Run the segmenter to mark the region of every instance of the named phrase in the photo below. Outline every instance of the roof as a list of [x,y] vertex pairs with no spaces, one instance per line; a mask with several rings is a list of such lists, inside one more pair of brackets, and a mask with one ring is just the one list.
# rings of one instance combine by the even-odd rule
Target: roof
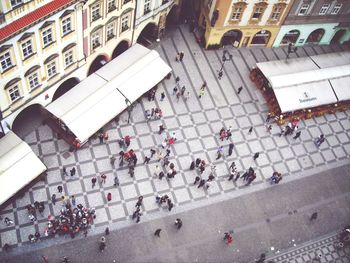
[[35,154],[30,147],[15,134],[10,130],[4,137],[0,139],[0,205],[5,202],[47,169],[46,167]]
[[16,20],[11,23],[0,29],[0,42],[1,42],[20,31],[21,31],[36,22],[40,20],[67,5],[67,4],[75,2],[77,0],[53,0],[53,1],[45,5],[26,15]]
[[74,87],[45,108],[55,116],[61,119],[64,123],[82,143],[85,143],[90,137],[111,120],[127,108],[126,99],[132,103],[160,82],[171,70],[156,51],[148,49],[138,44],[136,44],[95,72]]

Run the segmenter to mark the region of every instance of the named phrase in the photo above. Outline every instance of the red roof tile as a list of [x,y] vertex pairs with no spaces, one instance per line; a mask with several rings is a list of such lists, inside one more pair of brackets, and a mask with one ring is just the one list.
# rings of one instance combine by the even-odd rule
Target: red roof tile
[[0,42],[11,36],[20,30],[32,24],[46,16],[52,14],[55,10],[59,9],[67,4],[71,2],[74,2],[76,0],[53,0],[53,1],[45,5],[26,15],[20,18],[0,29]]

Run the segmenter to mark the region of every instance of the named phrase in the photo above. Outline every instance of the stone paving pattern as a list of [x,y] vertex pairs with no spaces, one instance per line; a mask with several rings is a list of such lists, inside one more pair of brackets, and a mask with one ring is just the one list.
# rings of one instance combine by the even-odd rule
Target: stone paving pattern
[[266,262],[287,263],[324,263],[328,262],[337,263],[350,263],[350,248],[348,247],[339,250],[334,247],[334,243],[338,240],[337,233],[333,233],[317,240],[314,240],[298,246],[285,252],[280,253],[276,256],[268,257]]
[[[228,168],[232,161],[236,162],[238,171],[242,172],[251,166],[257,171],[257,178],[252,184],[263,184],[273,171],[279,171],[285,176],[292,176],[317,167],[327,168],[327,164],[349,159],[350,153],[349,130],[350,130],[349,111],[301,121],[298,126],[302,132],[298,140],[278,136],[280,128],[275,124],[271,133],[267,132],[264,123],[267,113],[267,107],[263,98],[248,76],[250,69],[256,62],[286,58],[286,48],[270,49],[228,49],[234,59],[225,63],[223,79],[217,80],[217,71],[221,66],[222,50],[205,51],[200,48],[186,28],[179,28],[161,42],[156,49],[173,69],[173,78],[162,82],[158,88],[156,101],[150,102],[145,98],[132,109],[130,125],[127,121],[127,111],[121,114],[118,122],[112,121],[104,128],[109,134],[108,144],[99,144],[98,138],[92,139],[77,152],[69,153],[67,144],[62,140],[56,138],[48,126],[40,126],[24,139],[49,169],[46,181],[35,184],[23,197],[18,199],[0,212],[3,218],[7,216],[15,221],[15,226],[6,227],[5,223],[0,221],[0,248],[6,243],[20,246],[24,243],[28,243],[28,235],[37,231],[43,233],[47,223],[47,216],[51,214],[58,215],[61,207],[60,203],[53,205],[50,198],[53,193],[60,197],[56,186],[63,185],[65,196],[75,195],[77,203],[96,208],[97,217],[92,228],[98,227],[130,219],[138,195],[144,195],[143,214],[158,212],[168,214],[167,210],[160,208],[155,202],[155,195],[160,194],[168,194],[174,201],[175,207],[242,189],[244,185],[242,181],[234,183],[227,180]],[[166,134],[158,135],[159,124],[164,124],[168,133],[176,132],[177,140],[171,148],[170,161],[174,163],[178,172],[174,179],[161,181],[153,176],[157,161],[154,157],[148,165],[143,165],[144,156],[150,156],[150,147],[159,147]],[[134,178],[130,178],[126,167],[112,169],[109,158],[121,151],[116,140],[126,135],[132,136],[131,148],[135,150],[138,160]],[[198,157],[216,165],[216,180],[206,192],[192,185],[197,172],[189,170],[190,162]],[[44,216],[38,216],[37,221],[30,223],[24,206],[35,201],[44,201],[46,206]],[[303,56],[340,51],[345,47],[333,46],[299,47],[297,56]],[[185,85],[191,96],[186,104],[182,99],[178,102],[171,92],[175,84],[174,76],[181,76],[180,85]],[[156,106],[160,107],[165,115],[161,120],[146,122],[144,118],[144,111]],[[215,161],[217,148],[221,145],[225,146],[225,156],[230,141],[235,142],[234,154]],[[232,140],[221,142],[218,137],[218,132],[222,126],[232,126]],[[90,179],[103,173],[107,174],[107,182],[103,184],[99,183],[93,190]],[[312,140],[321,133],[325,134],[327,141],[317,149]],[[78,173],[72,177],[62,175],[62,168],[66,167],[67,171],[74,166]],[[208,87],[203,98],[199,99],[197,93],[204,80]],[[185,54],[183,63],[174,62],[175,53],[183,50]],[[114,175],[119,177],[120,187],[113,187]],[[260,152],[260,156],[255,163],[252,157],[255,152]],[[106,194],[112,192],[113,200],[107,203]],[[167,98],[160,102],[160,94],[164,90]],[[243,86],[243,91],[237,96],[236,91],[239,86]],[[249,126],[254,126],[253,134],[248,134]],[[208,176],[210,169],[206,168],[204,179]]]

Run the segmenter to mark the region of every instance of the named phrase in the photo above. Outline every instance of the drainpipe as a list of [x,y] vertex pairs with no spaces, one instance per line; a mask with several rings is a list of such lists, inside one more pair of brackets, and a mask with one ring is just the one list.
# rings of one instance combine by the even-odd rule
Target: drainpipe
[[131,42],[131,46],[133,45],[135,30],[136,19],[137,7],[137,2],[136,0],[135,5],[134,17],[133,22],[132,33]]

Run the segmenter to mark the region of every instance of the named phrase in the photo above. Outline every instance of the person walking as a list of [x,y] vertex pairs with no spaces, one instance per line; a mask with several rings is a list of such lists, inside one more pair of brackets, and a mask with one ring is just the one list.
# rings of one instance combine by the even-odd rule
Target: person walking
[[163,91],[161,94],[160,101],[163,101],[165,98],[165,93]]
[[143,200],[143,196],[139,196],[138,199],[137,203],[136,203],[135,207],[140,207],[142,204]]
[[151,159],[154,155],[155,153],[156,155],[156,149],[155,151],[152,147],[150,150],[151,156],[150,157]]
[[316,213],[315,211],[311,216],[309,220],[312,222],[313,221],[317,219],[318,215],[317,211]]
[[117,157],[111,156],[110,158],[110,162],[111,166],[114,166],[116,158]]
[[106,227],[105,231],[105,235],[109,235],[110,233],[109,227]]
[[63,189],[64,188],[60,185],[56,187],[58,188],[57,189],[59,193],[62,193]]
[[107,175],[106,174],[102,174],[101,177],[101,181],[104,185],[106,182]]
[[191,92],[187,91],[184,96],[184,101],[187,102],[187,101],[190,97],[190,93]]
[[251,126],[248,132],[248,134],[251,134],[253,130],[253,126]]
[[200,179],[200,182],[197,188],[199,188],[205,185],[206,181],[207,180],[202,179],[201,181]]
[[195,161],[192,161],[190,165],[190,170],[194,170],[196,165],[195,166]]
[[198,176],[196,176],[195,179],[194,183],[192,184],[196,185],[196,183],[200,181],[200,177]]
[[97,180],[96,176],[95,178],[94,176],[91,180],[92,184],[92,188],[94,188]]
[[242,92],[243,87],[241,85],[238,89],[237,94],[240,94],[241,90]]
[[179,218],[178,217],[175,221],[175,226],[178,228],[176,229],[180,229],[182,226],[182,220]]
[[56,196],[54,193],[51,198],[52,204],[55,205],[56,203]]
[[200,100],[202,96],[204,96],[205,93],[204,88],[201,88],[199,92],[199,95],[198,96]]
[[163,125],[161,125],[163,124],[159,125],[159,129],[158,134],[161,134],[165,129]]
[[220,146],[217,151],[217,155],[216,160],[220,159],[222,157],[223,151],[223,146]]
[[111,201],[112,199],[112,194],[109,192],[107,195],[107,201]]
[[266,128],[269,133],[271,133],[272,127],[272,125],[267,125]]
[[74,207],[76,204],[76,200],[74,195],[71,196],[72,204]]
[[181,95],[181,93],[179,90],[176,94],[177,101],[178,103]]
[[218,78],[220,81],[223,76],[223,72],[221,69],[218,73]]
[[148,164],[151,159],[150,158],[146,156],[143,164]]
[[254,161],[255,160],[259,157],[259,152],[256,152],[253,157]]
[[63,167],[62,172],[63,170],[63,175],[68,176],[66,169],[66,167]]
[[229,145],[228,156],[231,156],[233,151],[234,145],[235,144],[231,143]]
[[114,178],[114,186],[119,186],[119,183],[120,185],[119,179],[117,175],[115,175]]
[[99,143],[102,144],[103,144],[103,142],[104,136],[102,132],[100,132],[98,136],[99,140]]
[[200,163],[201,165],[201,160],[202,159],[198,158],[196,160],[196,167],[199,167]]
[[181,89],[181,96],[184,96],[186,89],[186,88],[184,85]]
[[106,246],[106,240],[104,236],[102,236],[99,243],[99,248],[100,252],[103,252]]
[[301,133],[301,131],[297,131],[294,137],[292,138],[295,139],[296,139],[300,137]]
[[126,135],[124,139],[124,141],[127,147],[129,147],[131,142],[131,139],[129,135]]
[[173,95],[176,95],[178,90],[177,86],[176,85],[173,89]]
[[160,233],[162,229],[160,228],[159,228],[154,232],[154,236],[160,237]]
[[272,117],[272,114],[269,112],[268,112],[266,120],[266,123],[270,123],[269,122]]
[[76,168],[74,166],[70,171],[70,176],[74,176],[76,172]]
[[285,134],[286,128],[284,127],[283,126],[280,132],[279,137],[280,137]]
[[323,134],[322,134],[316,139],[316,144],[318,148],[325,140],[325,138]]
[[179,61],[182,62],[184,56],[184,52],[181,51],[179,54]]

